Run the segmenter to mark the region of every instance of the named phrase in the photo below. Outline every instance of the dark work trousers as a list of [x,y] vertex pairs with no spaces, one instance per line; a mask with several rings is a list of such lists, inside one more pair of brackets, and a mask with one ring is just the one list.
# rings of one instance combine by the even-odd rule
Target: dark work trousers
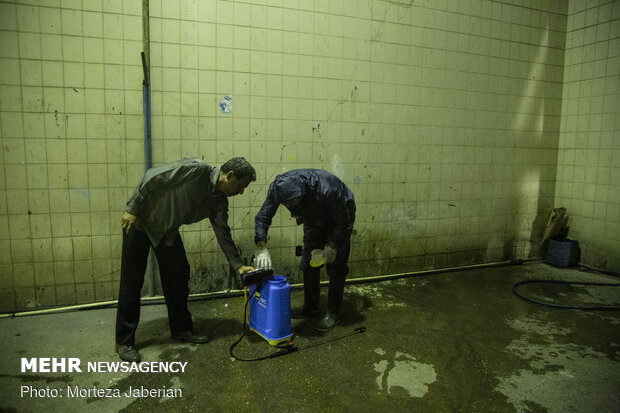
[[[129,234],[123,233],[121,273],[116,325],[116,344],[132,346],[135,344],[135,333],[138,326],[140,315],[140,294],[143,284],[151,242],[146,233],[139,230],[131,230]],[[187,304],[189,293],[188,285],[190,273],[190,268],[181,237],[179,234],[173,244],[169,247],[163,240],[154,250],[158,264],[163,292],[168,312],[169,323],[171,332],[193,331],[192,319]]]
[[[320,285],[320,267],[316,268],[309,265],[312,250],[324,248],[331,228],[323,227],[315,227],[304,223],[304,245],[300,267],[303,272],[304,290],[304,306],[308,309],[319,309]],[[328,300],[327,311],[338,316],[340,309],[343,297],[346,276],[348,275],[349,269],[347,264],[350,253],[350,239],[352,234],[353,224],[345,232],[341,240],[337,241],[337,255],[335,261],[326,265],[326,272],[329,277]],[[352,215],[354,219],[354,211]]]

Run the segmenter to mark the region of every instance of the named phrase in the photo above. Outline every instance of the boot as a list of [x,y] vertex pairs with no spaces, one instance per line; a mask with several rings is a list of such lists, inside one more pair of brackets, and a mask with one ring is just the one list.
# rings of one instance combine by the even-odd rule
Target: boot
[[309,317],[318,314],[319,310],[320,286],[320,268],[311,268],[313,269],[308,269],[303,272],[304,292],[304,302],[303,306],[291,310],[291,317],[295,319]]
[[141,357],[140,353],[136,350],[134,346],[120,345],[116,344],[116,351],[121,359],[125,361],[132,362],[141,362]]
[[345,278],[344,276],[332,276],[330,279],[328,293],[328,309],[325,315],[315,327],[316,331],[325,332],[330,330],[340,323],[340,309],[343,297]]

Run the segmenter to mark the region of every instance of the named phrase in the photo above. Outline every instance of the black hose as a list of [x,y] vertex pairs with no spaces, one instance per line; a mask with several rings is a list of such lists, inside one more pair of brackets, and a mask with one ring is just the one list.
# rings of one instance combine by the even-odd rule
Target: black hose
[[609,287],[616,287],[620,286],[620,283],[609,283],[587,282],[577,282],[557,280],[534,279],[532,280],[527,280],[516,283],[512,288],[513,293],[518,297],[529,302],[554,308],[586,310],[620,310],[620,306],[615,305],[609,306],[573,306],[551,303],[534,299],[523,295],[517,291],[519,286],[527,284],[551,284],[574,285],[604,286]]

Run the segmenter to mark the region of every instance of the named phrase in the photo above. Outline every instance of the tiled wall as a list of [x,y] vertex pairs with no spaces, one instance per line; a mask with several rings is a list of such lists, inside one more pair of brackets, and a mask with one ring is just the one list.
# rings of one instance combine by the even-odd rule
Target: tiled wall
[[[562,2],[512,3],[471,1],[449,2],[268,1],[258,2],[153,2],[151,23],[154,108],[155,161],[160,162],[196,154],[218,164],[235,155],[245,155],[258,168],[258,179],[245,196],[234,199],[232,218],[236,238],[248,258],[252,252],[253,217],[263,201],[268,185],[277,173],[295,168],[322,167],[341,176],[356,194],[358,210],[352,257],[352,277],[526,257],[538,254],[537,245],[548,209],[553,205],[561,100],[566,11]],[[301,231],[283,211],[272,228],[269,243],[278,269],[298,280],[293,246],[301,243]],[[199,231],[204,225],[184,231],[193,266],[204,271],[226,265],[209,231]],[[232,114],[224,114],[217,105],[226,96],[232,96]]]
[[[258,179],[244,195],[231,199],[231,227],[245,259],[253,255],[253,219],[275,174],[295,168],[314,167],[328,169],[341,177],[355,193],[358,209],[351,261],[352,278],[535,256],[548,208],[553,206],[560,121],[567,3],[560,1],[441,1],[273,0],[255,1],[191,0],[179,1],[155,0],[151,2],[151,55],[153,98],[153,159],[156,164],[191,155],[219,165],[233,156],[245,156],[257,167]],[[119,278],[121,209],[143,170],[141,96],[141,1],[43,1],[41,6],[0,1],[0,66],[2,153],[0,205],[0,286],[2,309],[79,303],[115,298]],[[228,288],[226,264],[207,221],[182,230],[194,273],[193,291]],[[299,282],[294,246],[301,243],[301,229],[281,210],[275,220],[268,240],[277,270]],[[232,113],[223,113],[219,104],[225,96],[232,96]]]
[[579,241],[582,251],[582,261],[599,267],[619,270],[620,264],[620,1],[596,1],[569,1],[562,117],[558,164],[558,181],[556,191],[556,206],[566,206],[570,229],[569,237]]
[[2,164],[0,180],[0,305],[3,310],[41,306],[72,304],[112,299],[117,295],[120,257],[119,212],[127,196],[127,175],[135,175],[132,167],[143,163],[140,52],[142,48],[141,1],[79,1],[0,2],[0,125],[2,133]]

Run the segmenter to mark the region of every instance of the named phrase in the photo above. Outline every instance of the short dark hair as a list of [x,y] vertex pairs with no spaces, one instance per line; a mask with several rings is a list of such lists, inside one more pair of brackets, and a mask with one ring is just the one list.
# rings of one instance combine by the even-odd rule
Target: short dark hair
[[234,157],[222,165],[221,170],[223,173],[227,173],[230,171],[234,172],[237,179],[243,179],[248,176],[251,182],[256,181],[256,172],[253,166],[243,157]]

